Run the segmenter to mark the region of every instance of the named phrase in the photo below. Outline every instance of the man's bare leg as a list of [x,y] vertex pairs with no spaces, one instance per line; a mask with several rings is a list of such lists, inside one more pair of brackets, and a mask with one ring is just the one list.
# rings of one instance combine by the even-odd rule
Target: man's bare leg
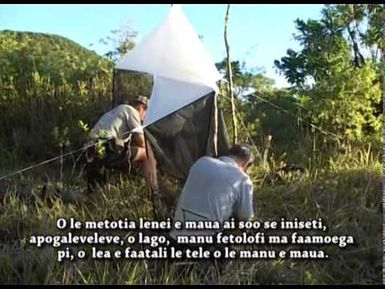
[[147,152],[145,148],[134,146],[129,147],[129,152],[125,160],[127,165],[130,161],[134,167],[139,167],[147,183],[152,191],[159,191],[157,177],[157,169],[156,167],[157,163],[151,147],[147,141]]

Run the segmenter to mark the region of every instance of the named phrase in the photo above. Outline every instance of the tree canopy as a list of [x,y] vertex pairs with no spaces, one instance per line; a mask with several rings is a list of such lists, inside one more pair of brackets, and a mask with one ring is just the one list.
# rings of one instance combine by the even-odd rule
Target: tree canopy
[[322,12],[322,18],[318,20],[296,20],[297,33],[294,38],[299,41],[302,47],[301,51],[287,50],[287,55],[275,61],[275,65],[285,76],[305,108],[311,121],[346,138],[353,139],[360,139],[366,134],[380,131],[381,126],[379,112],[381,97],[380,85],[382,78],[382,72],[379,68],[381,49],[384,45],[383,40],[378,33],[381,28],[378,16],[384,12],[384,7],[380,5],[366,4],[341,4],[337,5],[326,5]]

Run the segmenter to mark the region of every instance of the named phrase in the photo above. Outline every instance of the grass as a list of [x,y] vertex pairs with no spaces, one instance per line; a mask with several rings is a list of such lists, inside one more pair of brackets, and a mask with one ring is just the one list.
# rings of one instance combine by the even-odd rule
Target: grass
[[[321,246],[331,257],[326,260],[298,260],[294,259],[256,260],[251,261],[237,260],[213,263],[209,261],[141,260],[84,260],[57,262],[56,250],[48,246],[37,248],[27,243],[30,234],[57,234],[56,220],[61,217],[83,220],[96,220],[125,218],[135,220],[139,218],[154,219],[153,200],[142,180],[138,177],[119,177],[109,189],[101,189],[90,197],[83,196],[80,191],[83,185],[81,176],[74,175],[68,170],[64,185],[66,192],[60,197],[54,196],[57,183],[57,174],[48,180],[47,197],[41,198],[42,179],[47,177],[47,168],[24,174],[24,178],[16,177],[2,184],[4,193],[0,209],[0,284],[7,284],[380,284],[382,280],[382,234],[381,191],[382,177],[379,156],[367,148],[353,149],[346,154],[337,154],[329,158],[329,166],[300,172],[280,173],[279,182],[263,180],[266,173],[266,167],[254,167],[250,174],[255,185],[254,197],[256,218],[261,220],[288,218],[308,219],[322,217],[328,227],[330,235],[352,235],[355,239],[355,244],[342,249],[335,246]],[[172,210],[157,210],[158,218],[164,219],[172,215]],[[158,198],[157,207],[165,207]],[[180,187],[175,182],[174,191]],[[270,162],[270,171],[274,164]]]

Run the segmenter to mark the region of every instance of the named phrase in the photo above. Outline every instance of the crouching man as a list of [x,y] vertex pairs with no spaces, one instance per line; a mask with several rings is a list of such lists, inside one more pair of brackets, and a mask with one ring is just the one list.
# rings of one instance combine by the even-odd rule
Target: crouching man
[[187,180],[179,197],[175,212],[174,222],[179,221],[182,223],[182,229],[172,229],[170,233],[171,240],[174,245],[179,247],[181,245],[176,243],[178,236],[200,236],[213,235],[221,231],[216,229],[208,230],[199,230],[183,229],[183,225],[187,221],[204,221],[219,222],[222,227],[223,222],[229,220],[232,216],[237,220],[248,220],[252,219],[254,215],[253,206],[253,186],[249,176],[247,174],[247,170],[254,160],[254,156],[249,147],[245,145],[236,144],[231,147],[227,156],[220,157],[218,159],[206,156],[202,157],[191,167]]
[[130,105],[122,104],[104,114],[98,121],[90,132],[90,143],[94,145],[87,149],[87,165],[86,169],[87,179],[87,186],[88,192],[93,192],[96,186],[107,183],[107,169],[123,170],[132,169],[140,170],[143,174],[152,191],[158,191],[156,164],[157,165],[153,152],[149,143],[145,141],[143,130],[141,124],[144,119],[148,102],[148,98],[144,96],[138,96]]

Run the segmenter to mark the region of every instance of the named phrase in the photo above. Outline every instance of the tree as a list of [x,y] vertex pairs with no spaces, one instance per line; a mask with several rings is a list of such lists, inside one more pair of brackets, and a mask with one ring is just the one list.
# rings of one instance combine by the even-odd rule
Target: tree
[[[240,62],[238,60],[236,61],[231,61],[231,65],[232,75],[236,80],[241,74],[242,76],[241,66]],[[223,59],[222,61],[215,64],[216,68],[222,73],[224,74],[224,78],[228,78],[227,66],[227,62],[226,59]]]
[[135,46],[135,37],[137,36],[137,32],[130,27],[126,25],[118,29],[110,31],[115,36],[108,36],[105,38],[100,39],[100,42],[107,45],[112,42],[114,48],[105,54],[113,63],[117,63],[118,60],[125,54]]
[[238,132],[237,125],[235,109],[235,104],[233,88],[233,76],[230,58],[230,48],[228,44],[227,35],[227,27],[229,16],[230,4],[227,5],[227,6],[224,25],[224,39],[226,51],[226,68],[228,84],[228,93],[230,97],[232,115],[233,133],[233,143],[237,143],[238,135],[237,130]]
[[[134,98],[137,94],[149,95],[151,94],[152,82],[152,78],[148,75],[144,73],[122,70],[113,69],[113,95],[111,103],[111,107],[113,107],[124,102],[128,102]],[[126,25],[118,29],[110,31],[114,36],[108,36],[99,41],[107,45],[111,42],[114,48],[105,54],[115,65],[118,62],[120,58],[134,48],[135,44],[135,38],[138,34],[131,27]]]
[[365,133],[380,132],[379,118],[375,111],[381,99],[376,64],[372,59],[365,57],[359,38],[366,34],[360,30],[360,24],[367,19],[368,6],[356,5],[327,5],[323,11],[323,15],[320,21],[312,20],[304,21],[299,19],[295,21],[299,34],[294,37],[301,43],[303,49],[297,52],[288,48],[287,56],[282,57],[280,61],[276,60],[275,64],[292,85],[292,89],[297,92],[303,105],[308,111],[311,121],[316,124],[350,139],[362,138]]

